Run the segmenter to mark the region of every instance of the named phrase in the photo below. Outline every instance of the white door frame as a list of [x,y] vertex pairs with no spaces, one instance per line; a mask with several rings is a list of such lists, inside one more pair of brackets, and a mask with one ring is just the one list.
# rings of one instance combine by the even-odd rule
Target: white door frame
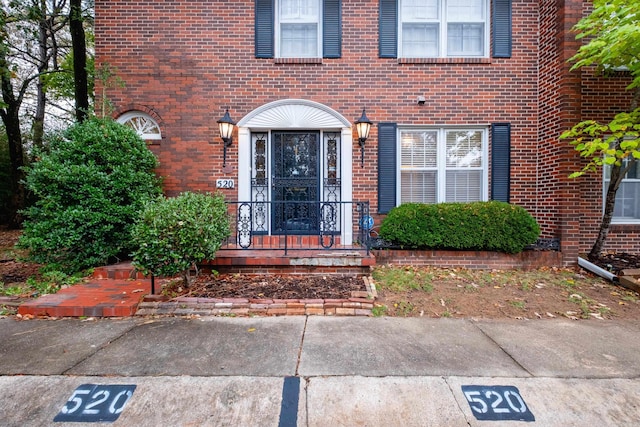
[[[340,155],[341,201],[352,201],[353,194],[352,185],[353,144],[351,123],[343,116],[334,110],[322,104],[308,100],[296,99],[284,99],[260,106],[245,116],[237,123],[238,129],[238,202],[251,201],[251,169],[252,165],[251,152],[251,131],[268,131],[272,129],[283,130],[305,130],[334,131],[339,128],[341,134]],[[352,209],[345,209],[345,215],[341,229],[341,241],[344,246],[353,244]]]

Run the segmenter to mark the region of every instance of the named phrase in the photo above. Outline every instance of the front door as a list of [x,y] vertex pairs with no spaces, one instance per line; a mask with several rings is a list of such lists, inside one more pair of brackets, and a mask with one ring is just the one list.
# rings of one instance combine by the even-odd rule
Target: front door
[[272,162],[272,233],[277,234],[317,234],[319,229],[318,213],[319,209],[318,203],[320,199],[320,173],[319,156],[320,146],[319,141],[321,133],[314,131],[305,132],[295,131],[274,131],[273,135]]

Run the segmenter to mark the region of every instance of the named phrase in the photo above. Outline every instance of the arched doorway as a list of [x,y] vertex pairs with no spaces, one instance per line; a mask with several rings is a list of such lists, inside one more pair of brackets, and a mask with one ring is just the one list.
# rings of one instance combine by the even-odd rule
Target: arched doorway
[[351,123],[340,114],[326,106],[309,100],[287,99],[269,103],[255,109],[238,122],[239,149],[238,201],[251,203],[251,225],[253,232],[271,235],[285,234],[317,234],[328,230],[340,236],[342,244],[352,244],[351,206],[347,208],[340,203],[352,200],[352,136]]

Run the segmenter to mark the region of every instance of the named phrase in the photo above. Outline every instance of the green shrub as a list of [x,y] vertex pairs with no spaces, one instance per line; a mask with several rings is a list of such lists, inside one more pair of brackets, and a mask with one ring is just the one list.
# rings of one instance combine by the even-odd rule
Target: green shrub
[[538,224],[532,216],[521,207],[502,202],[492,201],[490,202],[455,203],[430,204],[408,203],[392,209],[382,223],[380,229],[380,236],[384,239],[406,248],[431,249],[481,250],[515,253],[521,252],[527,245],[535,242],[540,232]]
[[37,154],[37,160],[27,168],[26,186],[36,197],[36,203],[25,211],[26,220],[19,246],[28,249],[30,259],[35,262],[54,265],[66,273],[73,273],[89,267],[105,264],[126,256],[132,248],[131,229],[146,202],[156,198],[161,192],[159,181],[153,172],[158,162],[144,142],[132,129],[108,119],[91,118],[84,122],[71,126],[63,134],[55,136],[49,143],[49,151]]
[[189,269],[195,269],[197,275],[197,264],[206,259],[212,260],[224,241],[230,234],[230,225],[225,202],[221,194],[212,195],[187,192],[174,198],[170,198],[148,203],[132,232],[137,249],[133,253],[134,265],[146,274],[151,273],[158,276],[173,276],[182,272],[187,287],[190,283]]

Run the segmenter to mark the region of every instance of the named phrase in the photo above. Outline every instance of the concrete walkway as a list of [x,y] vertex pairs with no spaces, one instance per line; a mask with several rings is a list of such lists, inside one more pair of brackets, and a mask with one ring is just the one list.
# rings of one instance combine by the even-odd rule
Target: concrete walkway
[[[0,320],[0,426],[92,426],[96,422],[74,422],[73,417],[83,412],[84,420],[104,413],[117,418],[106,425],[121,426],[496,426],[530,425],[546,426],[640,426],[640,323],[608,321],[571,321],[565,320],[511,321],[296,316],[247,318],[141,318],[86,320]],[[67,421],[53,422],[61,413]]]

